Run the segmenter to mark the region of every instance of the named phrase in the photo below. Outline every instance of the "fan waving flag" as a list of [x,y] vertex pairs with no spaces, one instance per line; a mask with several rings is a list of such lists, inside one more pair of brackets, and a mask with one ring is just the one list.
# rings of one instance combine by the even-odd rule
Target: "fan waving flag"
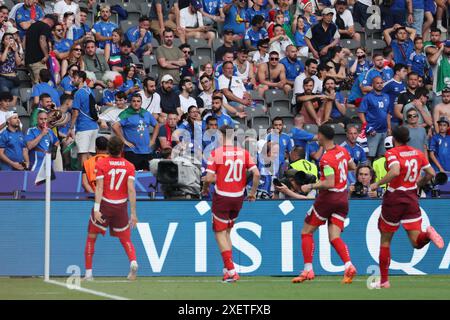
[[[46,182],[46,172],[47,154],[46,156],[40,167],[37,176],[36,174],[35,185],[40,185]],[[56,177],[53,169],[51,165],[51,156],[50,154],[48,155],[49,159],[51,174],[51,180],[55,180]]]

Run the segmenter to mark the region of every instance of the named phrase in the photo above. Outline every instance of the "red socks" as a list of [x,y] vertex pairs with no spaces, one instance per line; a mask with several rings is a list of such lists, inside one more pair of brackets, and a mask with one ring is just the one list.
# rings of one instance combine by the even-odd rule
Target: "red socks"
[[301,235],[302,241],[302,251],[305,265],[307,263],[312,263],[313,259],[314,249],[314,244],[313,235],[311,234],[303,234]]
[[233,270],[234,268],[234,264],[232,258],[232,251],[230,250],[226,250],[228,251],[224,251],[221,253],[224,265],[227,270]]
[[390,251],[390,247],[386,247],[380,246],[379,262],[381,277],[381,283],[384,283],[388,281],[388,274],[391,257]]
[[130,262],[134,260],[135,262],[136,258],[136,254],[134,246],[131,241],[130,238],[126,237],[128,238],[119,238],[121,243],[124,248]]
[[346,263],[350,261],[350,257],[347,245],[344,242],[341,238],[337,238],[333,240],[332,239],[331,243],[334,248],[340,257],[343,262]]
[[95,246],[96,238],[90,238],[88,235],[85,248],[85,267],[87,270],[92,269],[92,265],[93,257],[95,250]]
[[416,240],[416,248],[419,249],[423,248],[424,246],[430,242],[430,240],[427,233],[425,232],[421,232],[418,236]]

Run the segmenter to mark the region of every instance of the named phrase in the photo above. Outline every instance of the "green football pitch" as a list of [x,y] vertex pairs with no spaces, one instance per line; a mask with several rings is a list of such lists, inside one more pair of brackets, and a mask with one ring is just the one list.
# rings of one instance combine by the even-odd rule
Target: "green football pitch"
[[231,299],[260,300],[269,299],[273,300],[326,299],[404,299],[408,300],[417,299],[450,299],[450,276],[394,276],[390,277],[391,289],[369,290],[367,286],[368,276],[358,276],[351,285],[340,284],[341,277],[333,276],[326,276],[318,277],[314,280],[299,284],[292,284],[289,277],[274,277],[244,276],[238,283],[222,283],[218,277],[142,277],[132,282],[122,278],[97,278],[91,282],[81,282],[81,289],[70,289],[65,286],[65,278],[53,278],[50,283],[44,282],[42,278],[0,278],[0,299],[61,299],[65,300],[78,299],[88,300],[95,299],[150,299],[179,300],[224,300]]

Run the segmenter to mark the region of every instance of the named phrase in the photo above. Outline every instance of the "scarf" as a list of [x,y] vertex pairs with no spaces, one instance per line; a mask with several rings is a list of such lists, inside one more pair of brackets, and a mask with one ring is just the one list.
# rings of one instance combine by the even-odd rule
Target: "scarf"
[[37,21],[36,20],[36,5],[32,5],[30,8],[30,16],[31,20]]
[[450,85],[450,63],[448,57],[444,56],[443,54],[440,62],[438,66],[437,74],[436,91],[437,94],[440,95],[443,89],[448,85]]
[[145,114],[146,110],[142,109],[142,107],[139,111],[135,111],[132,107],[129,107],[123,111],[119,114],[119,119],[122,120],[129,118],[129,117],[134,115],[138,115],[143,118]]
[[167,135],[167,139],[168,143],[172,146],[172,129],[167,125],[169,124],[165,124],[166,131]]

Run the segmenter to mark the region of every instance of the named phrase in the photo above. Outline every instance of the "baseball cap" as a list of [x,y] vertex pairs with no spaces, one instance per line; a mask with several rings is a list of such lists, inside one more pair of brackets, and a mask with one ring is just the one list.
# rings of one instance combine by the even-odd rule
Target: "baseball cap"
[[390,149],[394,147],[393,140],[393,136],[388,136],[387,138],[386,136],[384,143],[385,149]]
[[224,34],[235,34],[233,30],[231,29],[226,29],[225,31],[224,29]]
[[329,14],[333,14],[334,16],[334,12],[333,9],[329,8],[326,8],[322,10],[322,16],[328,15]]
[[442,92],[446,92],[444,93],[449,92],[450,92],[450,87],[448,86],[444,88],[443,87]]
[[337,0],[335,4],[335,5],[344,4],[342,5],[347,5],[347,1],[345,0]]
[[167,74],[165,75],[161,78],[161,82],[163,82],[174,81],[173,77],[171,75]]
[[197,10],[201,9],[202,7],[202,5],[200,1],[198,0],[190,0],[190,4]]
[[438,124],[442,122],[446,122],[450,127],[450,122],[448,118],[446,116],[442,116],[442,118],[441,116],[437,122]]
[[5,119],[6,117],[6,121],[7,121],[12,117],[19,114],[16,113],[18,112],[12,111],[8,111],[6,114]]
[[450,38],[448,41],[447,39],[444,43],[445,48],[446,47],[450,47]]

